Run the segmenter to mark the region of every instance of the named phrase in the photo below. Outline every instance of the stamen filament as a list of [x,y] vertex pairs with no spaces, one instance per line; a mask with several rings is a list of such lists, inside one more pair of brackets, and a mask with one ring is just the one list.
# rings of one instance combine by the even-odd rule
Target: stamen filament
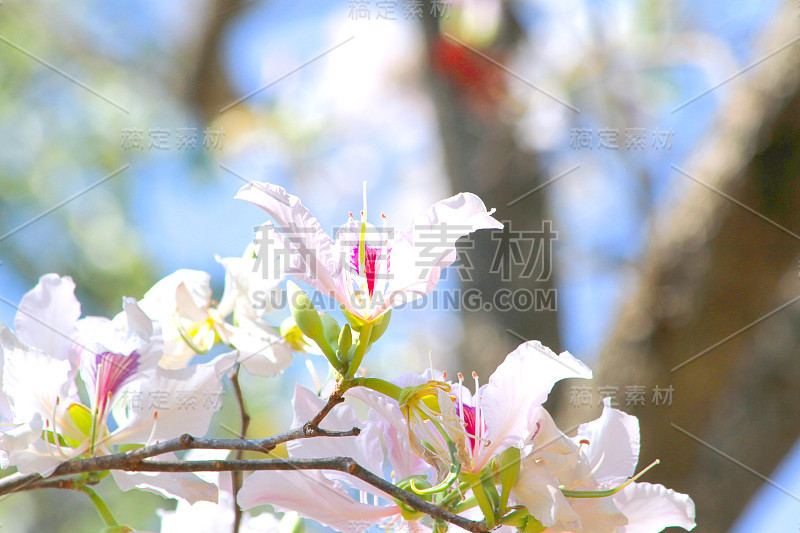
[[149,436],[146,442],[145,446],[149,446],[151,445],[154,438],[158,420],[158,411],[154,411],[153,420],[153,424],[150,435]]
[[560,488],[565,497],[580,498],[596,498],[610,496],[616,494],[635,481],[652,468],[661,462],[657,459],[640,472],[620,485],[612,489],[601,491],[581,491],[569,490],[564,488]]
[[53,411],[53,416],[52,414],[53,424],[53,438],[56,449],[59,454],[62,458],[66,460],[68,458],[62,449],[59,442],[59,438],[57,430],[57,409],[61,400],[57,396]]

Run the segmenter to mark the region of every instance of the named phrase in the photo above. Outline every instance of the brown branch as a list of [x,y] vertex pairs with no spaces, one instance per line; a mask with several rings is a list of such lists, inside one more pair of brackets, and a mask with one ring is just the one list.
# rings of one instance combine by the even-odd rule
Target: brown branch
[[[44,478],[37,474],[13,474],[0,480],[0,495],[43,488],[75,489],[82,485],[93,484],[95,480],[85,480],[75,474],[117,470],[141,472],[181,472],[222,471],[237,472],[267,470],[285,471],[290,470],[332,470],[347,473],[362,480],[418,511],[475,533],[485,533],[486,529],[481,522],[473,521],[426,501],[414,494],[398,487],[364,468],[351,458],[346,457],[244,460],[238,457],[245,451],[269,453],[279,444],[294,440],[321,436],[336,437],[357,436],[360,432],[359,428],[343,431],[334,431],[322,429],[317,426],[333,408],[344,401],[343,397],[346,387],[337,386],[320,412],[301,428],[297,428],[284,433],[261,439],[220,439],[196,438],[188,434],[128,452],[83,459],[74,459],[60,464],[49,477]],[[232,460],[192,461],[159,461],[152,458],[168,453],[190,449],[214,449],[237,450],[237,458]],[[241,406],[244,435],[249,419],[242,400]],[[238,390],[238,384],[234,373],[234,387]]]
[[[52,476],[83,473],[105,470],[119,470],[143,472],[200,472],[249,471],[272,470],[276,471],[299,470],[333,470],[347,473],[364,481],[414,509],[435,518],[446,521],[471,532],[478,533],[486,531],[480,522],[473,521],[430,503],[415,495],[394,485],[364,468],[351,458],[343,457],[300,459],[226,460],[196,461],[162,461],[141,459],[132,460],[124,453],[90,459],[78,460],[63,463]],[[0,495],[18,490],[31,490],[41,488],[75,488],[76,478],[61,479],[43,478],[34,474],[19,476],[11,483],[7,481],[17,475],[12,475],[0,481]]]
[[315,417],[304,425],[303,430],[307,433],[309,437],[314,435],[321,431],[325,431],[319,428],[319,425],[335,406],[344,402],[343,396],[347,389],[348,388],[339,383],[329,397],[326,404]]
[[[247,411],[242,390],[239,381],[239,373],[240,365],[238,362],[229,374],[240,411],[241,423],[240,438],[245,440],[251,418]],[[242,516],[242,511],[237,502],[237,495],[243,483],[243,475],[241,471],[231,471],[234,516],[233,533],[238,533],[240,527]],[[236,460],[243,460],[244,450],[237,450],[235,456]]]
[[[60,464],[49,477],[55,477],[86,472],[92,472],[126,468],[140,463],[142,460],[172,452],[194,449],[214,449],[252,451],[268,454],[278,445],[289,441],[321,436],[336,437],[357,436],[361,430],[355,427],[346,431],[334,431],[319,429],[309,432],[303,427],[261,439],[221,439],[199,438],[186,434],[179,437],[131,451],[84,459],[73,459]],[[13,474],[0,480],[0,495],[18,491],[20,487],[41,479],[40,474]]]

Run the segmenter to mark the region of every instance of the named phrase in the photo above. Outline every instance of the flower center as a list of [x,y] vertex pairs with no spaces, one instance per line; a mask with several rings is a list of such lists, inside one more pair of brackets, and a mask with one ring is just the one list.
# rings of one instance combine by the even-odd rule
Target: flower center
[[352,247],[351,256],[351,265],[357,274],[365,276],[366,280],[369,297],[372,298],[374,291],[377,269],[377,262],[379,254],[377,249],[368,245],[363,243],[364,249],[363,270],[361,267],[359,255],[359,251],[360,245]]

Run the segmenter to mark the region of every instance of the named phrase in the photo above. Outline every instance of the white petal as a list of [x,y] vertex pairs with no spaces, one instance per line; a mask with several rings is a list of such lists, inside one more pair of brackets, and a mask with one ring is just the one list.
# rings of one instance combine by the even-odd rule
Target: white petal
[[275,223],[283,232],[283,238],[275,232],[271,232],[275,242],[259,243],[263,246],[277,246],[279,250],[285,253],[291,252],[291,263],[286,272],[297,279],[305,281],[324,294],[342,296],[337,278],[340,274],[340,265],[335,255],[334,242],[319,223],[302,204],[299,198],[286,192],[282,187],[262,182],[252,182],[240,189],[235,198],[247,201],[262,208],[273,218]]
[[58,396],[63,403],[70,397],[73,390],[74,371],[69,361],[57,359],[43,352],[28,346],[19,341],[8,328],[0,324],[0,346],[2,346],[3,358],[2,390],[9,400],[14,421],[26,423],[39,413],[43,418],[51,418]]
[[207,309],[211,301],[210,275],[206,272],[195,270],[183,269],[175,272],[158,281],[151,289],[146,292],[143,298],[139,301],[139,305],[144,312],[153,319],[164,321],[164,317],[171,318],[177,308],[176,301],[176,292],[179,286],[183,286],[195,307],[202,309]]
[[513,445],[522,446],[535,429],[531,424],[533,411],[545,401],[552,387],[557,381],[567,378],[592,378],[591,370],[567,352],[557,355],[537,341],[527,341],[507,356],[505,360],[490,377],[489,384],[482,390],[480,401],[482,416],[487,428],[486,438],[492,442],[482,450],[479,460],[476,460],[476,468],[480,470],[492,456]]
[[[203,480],[198,475],[188,472],[134,472],[111,470],[112,476],[121,490],[127,491],[135,488],[160,495],[169,498],[179,498],[193,504],[199,501],[217,502],[218,492],[216,485]],[[170,453],[160,456],[154,460],[177,460],[176,456]]]
[[530,514],[546,527],[551,527],[558,531],[580,531],[580,517],[575,513],[559,488],[559,482],[553,478],[544,464],[530,460],[524,462],[517,482],[512,489],[512,494],[515,500],[526,507]]
[[687,530],[692,530],[695,526],[695,505],[689,496],[666,488],[661,485],[655,485],[647,483],[633,483],[612,497],[615,503],[628,519],[628,526],[619,529],[617,533],[657,533],[668,527],[680,527]]
[[279,283],[284,277],[282,262],[286,262],[286,258],[275,245],[269,245],[276,231],[270,222],[260,228],[258,236],[259,246],[249,245],[243,257],[215,258],[225,268],[225,288],[218,308],[222,316],[226,316],[235,310],[240,314],[252,317],[260,316],[275,309],[281,290]]
[[376,506],[360,503],[351,498],[338,482],[331,481],[318,471],[262,471],[253,474],[247,478],[238,494],[237,502],[245,510],[261,504],[273,505],[278,510],[295,511],[302,516],[312,519],[342,532],[362,531],[384,518],[400,513],[397,505]]
[[572,509],[580,516],[582,532],[589,533],[618,533],[618,527],[624,526],[629,523],[624,514],[616,507],[611,497],[604,497],[602,498],[575,498],[570,500]]
[[249,373],[259,376],[268,377],[279,375],[290,366],[293,360],[291,349],[277,332],[259,320],[253,320],[241,316],[238,327],[229,326],[227,329],[230,334],[229,342],[239,351],[238,359]]
[[576,441],[584,439],[590,443],[583,449],[592,468],[600,464],[594,475],[595,480],[602,484],[616,485],[633,476],[637,465],[640,447],[639,427],[637,418],[615,409],[610,406],[610,398],[605,398],[602,415],[596,420],[581,425],[578,429]]
[[396,401],[362,387],[357,387],[347,391],[346,396],[355,398],[365,403],[370,408],[368,421],[380,431],[392,469],[396,472],[397,479],[403,479],[413,474],[426,474],[432,471],[431,467],[412,451],[409,444],[407,424]]
[[184,368],[196,354],[195,350],[185,342],[176,324],[182,321],[194,322],[203,321],[209,318],[208,311],[211,300],[210,275],[202,271],[182,269],[170,274],[155,284],[138,303],[139,307],[152,319],[160,324],[164,341],[164,352],[159,364],[165,368]]
[[0,445],[6,453],[5,459],[8,466],[12,465],[17,467],[18,471],[23,474],[37,473],[45,477],[50,475],[63,460],[52,446],[49,450],[41,436],[44,428],[41,416],[37,412],[30,422],[0,435]]
[[457,258],[455,244],[458,239],[480,229],[500,229],[504,226],[491,216],[493,211],[487,211],[484,202],[477,196],[470,193],[461,193],[433,204],[426,213],[416,216],[408,228],[398,234],[391,245],[391,278],[388,299],[395,297],[395,293],[403,293],[406,302],[429,293],[439,281],[441,270],[452,264]]
[[[210,362],[176,370],[158,368],[154,377],[133,382],[125,391],[120,402],[114,410],[114,418],[120,422],[120,427],[107,440],[107,444],[144,443],[149,439],[162,440],[177,437],[184,433],[203,436],[208,429],[213,414],[221,407],[223,387],[221,379],[235,362],[235,351],[217,357]],[[153,416],[157,410],[157,421]]]
[[80,304],[74,295],[75,284],[70,277],[61,277],[56,274],[48,274],[41,277],[38,284],[22,298],[14,322],[14,326],[18,336],[24,343],[37,348],[58,359],[67,359],[75,353],[72,338],[75,332],[75,324],[81,313]]

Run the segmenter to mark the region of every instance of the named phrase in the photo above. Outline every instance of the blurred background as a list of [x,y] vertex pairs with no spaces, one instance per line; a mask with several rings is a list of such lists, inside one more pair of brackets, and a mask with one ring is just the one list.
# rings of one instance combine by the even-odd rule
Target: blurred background
[[[14,304],[48,271],[74,277],[85,314],[116,315],[123,295],[140,297],[155,281],[181,267],[211,272],[219,299],[224,274],[213,256],[239,256],[266,217],[259,209],[231,198],[249,180],[270,181],[299,196],[330,232],[361,208],[361,182],[366,179],[372,215],[382,210],[398,229],[435,201],[460,191],[477,193],[507,227],[462,240],[460,259],[433,295],[394,313],[391,342],[384,341],[366,362],[370,372],[387,377],[427,369],[430,351],[435,367],[488,377],[507,353],[525,339],[538,339],[556,351],[568,350],[596,370],[593,384],[563,383],[548,402],[564,430],[596,416],[603,396],[641,420],[643,465],[659,457],[662,464],[645,478],[691,495],[697,505],[697,532],[796,531],[800,525],[800,253],[800,6],[794,1],[693,2],[545,0],[360,1],[246,0],[103,1],[5,0],[0,9],[0,323],[13,324]],[[95,531],[101,524],[82,495],[47,490],[0,499],[2,531]],[[245,379],[254,437],[283,429],[290,420],[293,381],[313,385],[301,360],[281,379]],[[142,529],[159,530],[155,509],[175,507],[173,502],[100,485],[117,517]],[[218,421],[237,420],[233,402],[225,402]]]

